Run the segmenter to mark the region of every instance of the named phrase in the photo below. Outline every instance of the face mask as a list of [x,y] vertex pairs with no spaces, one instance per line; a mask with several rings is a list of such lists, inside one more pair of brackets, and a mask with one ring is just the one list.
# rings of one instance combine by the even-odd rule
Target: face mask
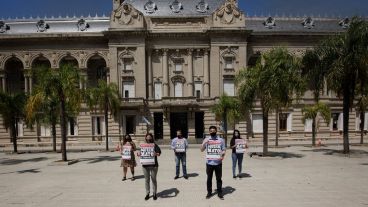
[[213,137],[216,136],[216,132],[213,132],[209,134]]

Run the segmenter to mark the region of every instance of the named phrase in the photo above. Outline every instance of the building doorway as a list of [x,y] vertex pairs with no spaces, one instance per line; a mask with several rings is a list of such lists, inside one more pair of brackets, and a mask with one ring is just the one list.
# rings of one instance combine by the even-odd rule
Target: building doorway
[[155,139],[163,139],[163,113],[154,113],[154,135]]
[[204,112],[195,112],[195,138],[204,138]]
[[170,116],[170,131],[171,139],[175,137],[176,137],[176,132],[177,130],[181,130],[182,131],[182,135],[187,138],[188,132],[188,126],[187,113],[183,112],[185,113],[171,113]]

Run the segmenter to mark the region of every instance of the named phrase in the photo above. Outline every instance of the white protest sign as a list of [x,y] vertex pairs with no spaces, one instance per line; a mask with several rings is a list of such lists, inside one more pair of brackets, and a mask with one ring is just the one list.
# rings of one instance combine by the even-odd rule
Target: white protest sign
[[156,145],[149,143],[143,143],[145,144],[140,144],[140,163],[143,165],[153,165],[155,164],[154,147]]
[[246,144],[245,140],[241,139],[235,139],[236,153],[245,153],[246,149]]
[[206,156],[207,160],[221,160],[222,155],[221,142],[222,141],[216,140],[209,140],[207,143],[207,151]]
[[185,140],[183,139],[177,139],[175,148],[175,152],[184,152],[186,151],[185,144]]
[[121,155],[122,153],[122,159],[125,160],[131,160],[131,156],[132,146],[126,145],[125,144],[122,148]]

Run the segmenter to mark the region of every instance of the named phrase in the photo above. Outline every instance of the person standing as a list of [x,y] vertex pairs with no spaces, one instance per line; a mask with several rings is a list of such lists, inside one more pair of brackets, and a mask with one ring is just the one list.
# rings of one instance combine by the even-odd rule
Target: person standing
[[140,145],[142,151],[138,152],[138,156],[140,156],[140,160],[142,165],[143,172],[145,179],[145,185],[146,193],[145,200],[148,200],[150,197],[150,178],[151,178],[153,186],[153,199],[157,201],[157,184],[158,162],[157,157],[161,155],[161,150],[159,146],[154,142],[154,138],[152,134],[148,133],[145,138],[146,143]]
[[186,179],[188,179],[186,166],[186,152],[188,145],[187,139],[182,136],[182,132],[181,130],[177,130],[177,137],[173,138],[171,145],[171,147],[174,151],[175,155],[176,171],[176,175],[174,178],[174,179],[178,179],[179,177],[180,166],[180,162],[182,163],[183,173],[183,177]]
[[134,142],[132,140],[130,135],[125,135],[123,139],[123,143],[122,143],[120,148],[120,152],[122,156],[121,163],[121,167],[123,167],[123,177],[122,181],[125,181],[126,179],[127,172],[128,168],[130,168],[132,176],[131,180],[133,181],[135,180],[134,173],[134,169],[136,166],[136,162],[135,158],[134,151],[136,151],[136,146]]
[[214,126],[210,126],[209,129],[210,136],[205,138],[201,146],[201,150],[202,152],[206,150],[206,162],[207,184],[207,192],[206,199],[209,199],[212,195],[212,184],[213,172],[215,172],[217,187],[217,194],[220,199],[223,199],[222,184],[222,161],[224,158],[226,150],[224,140],[217,135],[217,128]]
[[245,140],[241,138],[239,130],[234,130],[232,139],[231,139],[230,143],[230,147],[232,150],[232,171],[234,180],[237,176],[236,175],[236,166],[238,163],[238,175],[239,179],[241,177],[242,169],[242,164],[243,158],[246,148],[248,148],[246,140]]

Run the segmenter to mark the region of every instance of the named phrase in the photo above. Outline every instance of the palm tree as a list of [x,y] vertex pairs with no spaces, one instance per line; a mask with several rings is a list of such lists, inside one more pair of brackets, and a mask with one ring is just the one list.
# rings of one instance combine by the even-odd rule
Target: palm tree
[[296,58],[289,54],[287,50],[283,48],[275,48],[270,51],[262,55],[263,61],[259,59],[254,67],[240,70],[236,77],[236,82],[239,89],[239,98],[244,107],[250,109],[254,108],[255,102],[259,99],[262,110],[263,124],[263,154],[267,156],[268,150],[268,116],[271,111],[281,106],[285,107],[292,103],[295,93],[296,97],[300,97],[302,93],[304,85],[299,72],[299,62]]
[[[322,52],[322,48],[317,46],[314,50],[307,50],[303,57],[302,61],[303,69],[303,75],[305,75],[308,82],[308,87],[312,92],[315,105],[307,107],[303,109],[306,112],[303,120],[311,118],[312,120],[312,146],[315,146],[316,140],[316,135],[317,131],[316,130],[317,124],[316,120],[319,113],[324,114],[327,110],[330,111],[326,105],[319,103],[320,97],[320,93],[324,88],[327,74],[330,68],[327,61],[325,59]],[[327,123],[331,121],[325,119],[327,117],[323,117]]]
[[26,95],[23,93],[12,94],[8,94],[1,92],[0,95],[0,115],[1,115],[3,119],[3,123],[4,127],[10,130],[11,138],[11,139],[13,143],[14,153],[18,153],[17,146],[17,127],[18,123],[24,116],[24,108],[26,100]]
[[[79,78],[79,74],[77,70],[74,65],[68,64],[63,64],[58,70],[53,70],[48,68],[44,68],[42,72],[40,72],[37,80],[38,86],[36,86],[35,92],[31,97],[27,105],[27,117],[31,118],[35,117],[34,113],[37,113],[45,107],[48,107],[53,104],[48,103],[57,100],[57,108],[60,109],[55,109],[55,113],[57,113],[60,118],[61,134],[61,144],[62,160],[67,161],[66,147],[67,131],[67,118],[71,117],[75,117],[79,112],[81,101],[81,92],[78,84]],[[39,108],[39,103],[42,107]],[[44,111],[52,110],[48,109]]]
[[45,88],[48,81],[45,80],[50,72],[49,69],[41,66],[33,69],[36,79],[42,81],[37,81],[31,95],[28,99],[26,105],[26,118],[28,125],[32,126],[35,122],[40,123],[47,125],[51,125],[52,142],[53,150],[56,153],[56,126],[59,121],[60,112],[60,108],[58,107],[59,103],[58,97],[56,93],[52,92],[49,94],[45,94]]
[[111,83],[107,84],[108,83],[104,80],[99,80],[96,88],[93,88],[87,89],[85,96],[86,102],[91,111],[95,111],[99,110],[104,112],[105,129],[106,129],[105,135],[106,145],[106,151],[110,150],[109,149],[108,142],[108,113],[112,114],[116,118],[118,114],[120,109],[120,97],[118,87],[115,83]]
[[323,42],[322,47],[325,57],[331,68],[327,75],[328,84],[340,97],[343,96],[343,139],[344,153],[349,153],[349,110],[352,108],[354,99],[359,93],[356,89],[359,84],[362,88],[368,84],[366,80],[368,79],[368,49],[367,51],[368,43],[368,22],[362,19],[354,17],[350,25],[348,31],[343,34],[335,36]]
[[311,106],[305,107],[304,107],[302,111],[303,115],[303,119],[302,120],[305,125],[305,123],[306,119],[310,119],[313,120],[312,123],[312,146],[315,146],[316,134],[317,129],[318,125],[316,121],[317,116],[321,116],[327,124],[328,126],[331,119],[331,113],[330,109],[326,104],[319,102]]
[[225,146],[227,146],[227,138],[228,122],[235,126],[236,122],[241,118],[240,106],[239,101],[235,97],[231,97],[225,94],[223,94],[220,98],[218,102],[211,109],[214,114],[215,112],[215,116],[219,118],[220,120],[222,117],[223,126],[224,130]]

